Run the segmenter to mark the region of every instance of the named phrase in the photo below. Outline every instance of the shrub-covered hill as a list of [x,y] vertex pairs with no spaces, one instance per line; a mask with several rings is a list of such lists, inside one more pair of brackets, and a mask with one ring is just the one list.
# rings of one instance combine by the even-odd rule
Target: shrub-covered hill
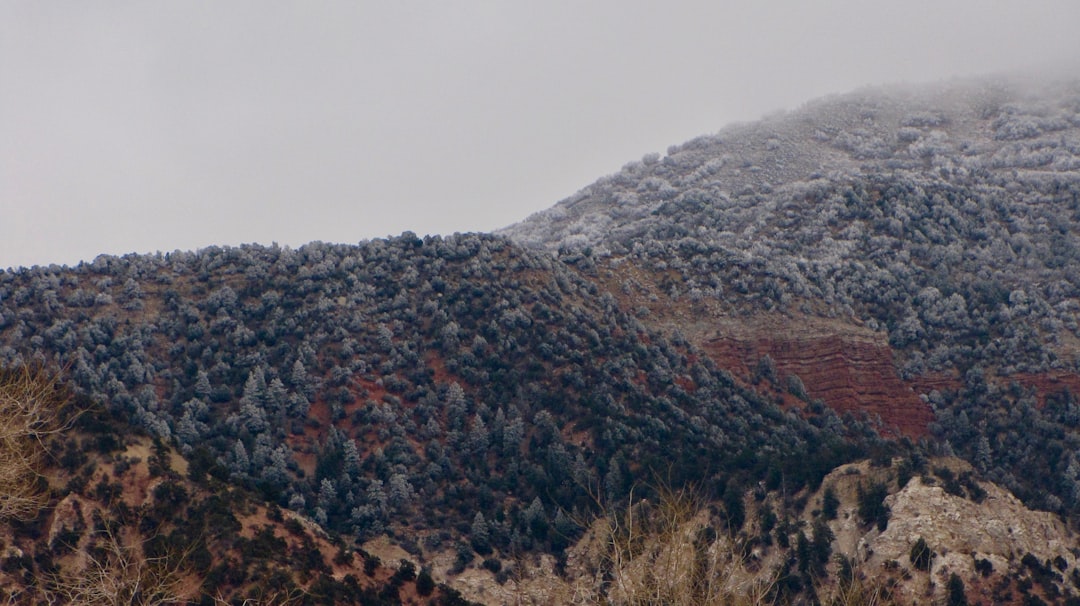
[[37,368],[0,369],[0,597],[6,604],[135,604],[153,606],[168,604],[296,606],[322,604],[396,605],[401,604],[468,605],[456,591],[437,584],[429,571],[407,561],[386,561],[331,537],[309,521],[200,470],[173,449],[84,398],[73,398],[59,378]]
[[[476,553],[560,550],[578,532],[572,520],[598,503],[620,500],[637,480],[694,481],[712,495],[736,495],[752,480],[793,488],[816,481],[838,464],[882,444],[863,424],[816,407],[809,421],[749,391],[686,344],[650,331],[572,266],[493,236],[473,235],[422,239],[407,235],[353,246],[312,244],[296,250],[251,246],[152,256],[102,257],[74,268],[40,267],[0,273],[0,362],[63,365],[77,390],[180,449],[201,472],[259,490],[272,503],[307,514],[328,528],[361,539],[387,531],[412,551],[457,547],[464,561]],[[741,507],[730,497],[732,524],[741,524]]]
[[[732,368],[755,364],[731,352],[770,353],[783,373],[799,371],[809,392],[831,404],[842,398],[870,408],[884,398],[910,403],[918,395],[934,409],[933,435],[1034,506],[1074,514],[1080,511],[1080,440],[1076,396],[1080,391],[1080,94],[1080,83],[999,79],[955,82],[918,89],[867,90],[814,102],[795,112],[728,128],[634,163],[504,233],[529,246],[582,256],[616,274],[631,266],[656,298],[641,318],[681,328],[689,341],[716,354],[717,362]],[[831,384],[847,372],[855,376],[846,392]],[[876,358],[859,357],[867,341]],[[876,370],[860,376],[860,363]]]
[[666,284],[668,292],[756,311],[773,309],[852,318],[888,333],[890,344],[899,351],[904,376],[941,372],[959,376],[975,363],[1008,374],[1077,367],[1080,235],[1075,228],[1080,212],[1080,81],[1051,84],[998,80],[961,82],[918,90],[870,90],[811,103],[797,112],[723,130],[669,149],[666,157],[647,156],[506,232],[527,245],[623,257],[681,278]]

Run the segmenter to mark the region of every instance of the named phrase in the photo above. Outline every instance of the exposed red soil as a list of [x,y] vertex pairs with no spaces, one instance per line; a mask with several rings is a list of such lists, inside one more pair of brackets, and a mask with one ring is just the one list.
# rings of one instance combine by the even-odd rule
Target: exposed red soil
[[952,373],[937,372],[915,377],[909,382],[917,393],[922,394],[927,394],[936,390],[941,392],[958,390],[963,387],[963,380]]
[[1067,390],[1073,394],[1080,395],[1080,374],[1063,371],[1053,371],[1045,373],[1021,373],[1000,378],[1006,383],[1015,382],[1027,389],[1034,389],[1040,407],[1044,406],[1048,395],[1057,394]]
[[788,375],[798,376],[802,381],[810,398],[822,400],[837,412],[867,413],[880,418],[883,423],[904,435],[916,438],[927,434],[927,427],[933,416],[930,407],[918,397],[913,387],[899,378],[894,365],[892,351],[884,339],[870,338],[862,334],[819,333],[799,330],[790,326],[775,326],[772,330],[721,334],[701,344],[718,365],[743,378],[751,378],[760,360],[767,355],[774,360],[777,377],[783,382]]
[[801,379],[810,398],[819,399],[838,412],[866,413],[880,418],[883,424],[897,433],[915,438],[926,435],[933,416],[931,408],[919,398],[914,386],[903,381],[896,371],[893,353],[884,333],[876,332],[849,320],[829,319],[814,315],[789,315],[766,312],[749,313],[717,302],[698,306],[662,296],[647,296],[667,292],[660,285],[665,278],[674,280],[676,276],[651,274],[629,264],[602,273],[598,278],[627,310],[646,306],[650,312],[644,321],[664,331],[677,329],[713,359],[719,367],[728,370],[740,381],[751,383],[760,360],[767,354],[773,359],[780,384],[773,395],[786,406],[798,400],[785,393],[786,377],[794,374]]
[[[773,359],[777,377],[784,387],[786,377],[793,374],[801,379],[810,398],[822,400],[837,412],[863,412],[879,417],[886,426],[894,428],[903,435],[915,438],[926,435],[933,417],[932,408],[918,396],[933,391],[954,391],[963,388],[963,380],[952,373],[933,373],[905,381],[897,374],[892,350],[883,334],[870,332],[857,326],[824,326],[808,320],[773,319],[736,325],[724,321],[713,337],[698,343],[719,365],[744,380],[751,380],[761,359],[767,354]],[[1003,387],[1015,382],[1026,390],[1033,390],[1040,408],[1045,405],[1047,396],[1067,390],[1080,395],[1080,374],[1066,371],[1052,371],[1045,373],[1021,373],[987,379]]]
[[425,352],[424,358],[428,368],[432,370],[434,374],[433,378],[436,384],[449,384],[458,379],[447,370],[443,359],[436,350],[430,349]]
[[[988,377],[989,381],[994,383],[1001,387],[1006,387],[1014,383],[1026,391],[1033,391],[1039,407],[1043,407],[1046,403],[1048,396],[1067,391],[1075,395],[1080,395],[1080,374],[1061,370],[1054,370],[1044,373],[1020,373],[1009,375]],[[943,391],[954,391],[964,388],[963,380],[952,375],[936,374],[917,378],[911,382],[918,393],[928,393],[934,390]]]
[[379,403],[388,392],[382,385],[373,380],[356,375],[350,380],[354,401],[344,407],[345,418],[336,423],[331,423],[332,415],[330,406],[321,396],[311,403],[308,413],[308,421],[304,427],[304,432],[299,435],[290,434],[286,439],[287,445],[293,450],[296,461],[306,474],[313,475],[316,467],[316,453],[320,445],[324,443],[330,427],[334,425],[351,437],[358,440],[361,446],[370,446],[361,453],[384,445],[373,434],[357,435],[352,419],[352,414],[361,407],[369,406],[372,402]]

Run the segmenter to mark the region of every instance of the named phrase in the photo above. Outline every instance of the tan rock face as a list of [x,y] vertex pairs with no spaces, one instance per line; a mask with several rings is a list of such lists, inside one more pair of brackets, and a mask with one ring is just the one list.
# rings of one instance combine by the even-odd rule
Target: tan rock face
[[[1033,573],[1021,562],[1029,554],[1042,563],[1050,561],[1062,575],[1057,588],[1075,593],[1069,581],[1080,562],[1080,538],[1052,513],[1028,510],[1011,492],[985,481],[977,484],[986,493],[979,502],[944,490],[945,467],[971,495],[970,465],[956,457],[929,460],[924,472],[916,472],[902,489],[897,487],[899,458],[890,466],[873,466],[867,461],[844,465],[829,473],[816,493],[800,495],[801,510],[785,512],[795,517],[788,543],[794,548],[797,529],[807,533],[822,513],[824,492],[831,489],[839,502],[836,518],[827,523],[835,536],[827,576],[816,581],[819,596],[841,596],[838,555],[850,561],[868,589],[889,587],[893,605],[946,603],[949,577],[955,573],[964,583],[970,604],[1021,603],[1022,594],[1015,590],[1021,580],[1029,583]],[[489,572],[474,567],[446,581],[470,598],[484,604],[545,604],[600,603],[602,594],[613,603],[632,603],[633,582],[654,577],[677,581],[678,571],[691,569],[679,563],[683,547],[692,544],[702,529],[719,523],[707,507],[678,523],[675,532],[642,538],[635,560],[612,556],[612,536],[604,519],[598,519],[568,552],[564,575],[556,574],[552,559],[513,562],[515,578],[499,586]],[[777,581],[776,572],[794,556],[792,550],[758,544],[750,553],[742,550],[747,537],[759,533],[757,514],[751,514],[744,535],[733,539],[719,532],[705,553],[722,564],[712,576],[720,594],[746,596]],[[891,512],[885,531],[867,524],[859,517],[859,492],[877,483],[889,489],[885,502]],[[928,572],[917,570],[910,560],[911,547],[921,538],[935,554]],[[985,579],[975,564],[985,560],[992,566],[992,575]],[[780,512],[781,498],[772,492],[762,498]],[[758,500],[748,494],[744,504],[751,513]],[[435,570],[445,570],[451,561],[435,562]]]
[[[868,542],[874,553],[874,560],[905,559],[912,544],[921,536],[932,548],[982,556],[993,555],[1006,559],[1019,559],[1024,553],[1031,553],[1043,561],[1061,556],[1072,565],[1076,559],[1067,549],[1075,544],[1075,539],[1060,520],[1052,513],[1029,510],[1012,494],[994,484],[981,484],[988,494],[980,504],[949,493],[939,486],[925,484],[916,476],[902,490],[885,499],[892,511],[888,529]],[[973,565],[968,557],[968,566]]]
[[[831,486],[841,501],[838,518],[830,524],[836,536],[833,550],[853,559],[860,570],[869,577],[900,572],[897,590],[901,603],[925,603],[928,598],[944,599],[947,579],[954,572],[971,587],[982,578],[974,566],[978,559],[991,562],[995,575],[1013,575],[1022,570],[1021,559],[1029,553],[1042,562],[1061,558],[1068,564],[1063,576],[1067,579],[1078,562],[1072,550],[1080,546],[1080,539],[1053,513],[1029,510],[1010,492],[991,483],[978,482],[986,494],[980,502],[949,493],[935,479],[917,475],[898,491],[893,480],[890,495],[884,500],[891,512],[886,530],[867,529],[858,518],[857,487],[872,482],[889,482],[895,475],[895,468],[874,468],[865,463],[842,466],[827,476],[822,487]],[[910,561],[910,548],[921,537],[935,554],[929,574],[917,571]],[[957,474],[970,470],[970,465],[958,459],[940,459],[931,462],[929,468],[947,467]]]

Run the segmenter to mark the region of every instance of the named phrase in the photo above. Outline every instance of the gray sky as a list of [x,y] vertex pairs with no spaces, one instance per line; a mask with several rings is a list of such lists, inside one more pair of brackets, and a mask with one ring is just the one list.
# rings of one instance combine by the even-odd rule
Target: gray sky
[[1080,59],[1080,3],[1076,0],[818,0],[604,1],[385,1],[72,1],[0,0],[0,267],[88,261],[97,255],[196,249],[213,244],[351,242],[413,230],[419,234],[490,230],[523,219],[643,154],[819,97],[869,84],[924,81]]

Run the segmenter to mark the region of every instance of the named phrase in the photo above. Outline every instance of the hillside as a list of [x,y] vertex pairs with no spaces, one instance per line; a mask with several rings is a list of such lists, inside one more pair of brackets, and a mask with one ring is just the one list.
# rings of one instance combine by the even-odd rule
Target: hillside
[[[582,541],[570,549],[570,571],[563,585],[546,586],[548,603],[570,603],[569,595],[591,604],[605,574],[611,579],[606,591],[613,603],[748,604],[802,603],[843,604],[1077,604],[1076,538],[1053,513],[1028,511],[1015,497],[995,485],[975,480],[970,466],[954,458],[914,459],[857,463],[841,466],[826,476],[820,489],[788,502],[780,494],[756,492],[747,501],[749,517],[743,534],[727,535],[720,520],[688,491],[665,492],[657,502],[640,501],[632,508],[592,524]],[[514,603],[506,598],[488,603]]]
[[[642,159],[502,233],[393,238],[346,245],[315,242],[296,249],[253,245],[151,255],[103,256],[75,267],[36,267],[0,272],[0,369],[49,368],[85,414],[52,436],[34,473],[50,485],[29,518],[0,514],[21,554],[45,553],[68,520],[124,502],[115,520],[129,541],[200,546],[201,568],[182,558],[173,570],[188,583],[188,600],[274,603],[250,592],[280,571],[298,604],[347,601],[535,603],[725,603],[757,594],[756,603],[842,603],[841,594],[877,595],[881,604],[953,599],[959,589],[981,603],[1062,602],[1080,597],[1073,524],[1080,519],[1080,342],[1077,214],[1080,210],[1080,85],[999,80],[860,92],[817,101],[795,112],[733,127]],[[17,554],[0,572],[0,585],[34,603],[31,579],[52,570],[52,560]],[[199,542],[212,504],[236,534]],[[242,556],[246,576],[224,578],[213,570]],[[416,571],[449,585],[418,597]],[[97,532],[80,535],[72,553],[96,554]],[[675,565],[662,589],[652,568]],[[911,551],[920,539],[939,559]],[[637,591],[668,593],[643,602]]]
[[[1080,83],[1001,78],[900,89],[870,89],[814,102],[795,112],[729,128],[631,164],[503,233],[529,246],[589,257],[615,274],[633,266],[639,301],[655,324],[677,329],[722,366],[745,378],[765,354],[781,373],[798,375],[810,395],[842,410],[868,410],[915,438],[930,432],[991,476],[1040,508],[1073,513],[1076,501],[1074,394],[1080,383],[1077,253],[1080,248]],[[1022,417],[1025,431],[1009,429]]]
[[84,398],[74,397],[58,379],[40,370],[0,371],[0,525],[0,594],[8,604],[277,604],[434,604],[467,606],[468,602],[447,586],[437,586],[427,569],[418,570],[412,563],[385,561],[325,533],[310,521],[228,483],[225,470],[204,459],[188,460],[174,450]]
[[698,482],[709,495],[735,494],[761,477],[796,488],[815,484],[835,465],[887,445],[858,418],[843,420],[824,407],[799,416],[738,382],[687,345],[646,328],[579,270],[541,253],[529,253],[498,237],[473,235],[425,239],[409,236],[353,246],[314,244],[296,250],[247,247],[145,257],[103,258],[75,268],[38,268],[0,275],[0,359],[9,366],[36,363],[66,368],[75,390],[195,459],[221,466],[225,479],[358,542],[386,534],[421,561],[456,552],[456,572],[477,557],[509,558],[517,554],[561,552],[582,530],[573,521],[596,510],[598,500],[615,503],[644,481]]

